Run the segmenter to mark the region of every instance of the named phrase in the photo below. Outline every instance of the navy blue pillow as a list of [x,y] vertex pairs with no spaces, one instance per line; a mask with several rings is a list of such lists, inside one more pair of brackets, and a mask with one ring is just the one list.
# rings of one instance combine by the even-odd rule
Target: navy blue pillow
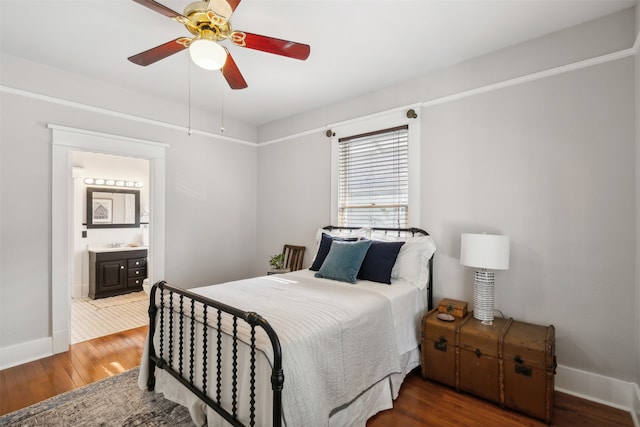
[[354,242],[333,241],[329,252],[319,271],[313,276],[352,283],[356,283],[356,279],[361,265],[371,244],[371,240],[362,240]]
[[320,244],[315,258],[309,270],[318,271],[322,265],[330,250],[332,242],[335,240],[338,241],[357,241],[357,238],[343,238],[329,235],[325,233],[322,233]]
[[361,266],[357,278],[363,280],[367,280],[387,284],[391,284],[391,273],[399,252],[404,242],[394,242],[372,241],[372,245],[370,246]]

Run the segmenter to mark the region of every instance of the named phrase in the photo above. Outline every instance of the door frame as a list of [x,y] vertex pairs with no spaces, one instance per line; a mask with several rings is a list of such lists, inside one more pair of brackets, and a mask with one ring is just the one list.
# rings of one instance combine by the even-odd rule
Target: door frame
[[52,354],[68,351],[70,341],[70,310],[72,283],[72,270],[73,226],[72,221],[73,201],[72,151],[84,151],[145,159],[149,160],[150,188],[149,200],[151,216],[149,231],[149,264],[148,275],[151,283],[164,278],[165,264],[165,204],[166,172],[165,159],[167,144],[80,129],[50,124],[46,126],[52,130],[52,174],[51,259],[51,318]]

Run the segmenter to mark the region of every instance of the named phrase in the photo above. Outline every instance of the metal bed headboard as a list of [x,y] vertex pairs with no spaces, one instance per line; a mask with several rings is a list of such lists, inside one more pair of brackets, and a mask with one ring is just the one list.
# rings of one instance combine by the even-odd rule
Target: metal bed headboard
[[[400,236],[408,234],[412,236],[421,235],[429,236],[429,233],[419,228],[398,228],[376,227],[365,227],[366,228],[372,231],[383,231],[389,233],[396,233]],[[427,288],[427,306],[430,311],[433,307],[433,256],[428,260],[429,272],[429,282]],[[329,231],[336,230],[358,230],[364,227],[346,226],[338,226],[328,225],[322,228]]]

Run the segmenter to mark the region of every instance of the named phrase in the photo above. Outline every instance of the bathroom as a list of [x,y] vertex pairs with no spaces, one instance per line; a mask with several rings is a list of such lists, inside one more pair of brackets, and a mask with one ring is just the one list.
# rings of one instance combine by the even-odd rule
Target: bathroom
[[[147,277],[146,272],[150,214],[149,209],[149,160],[78,151],[72,153],[73,175],[73,221],[72,276],[71,342],[73,343],[146,324],[147,295],[142,291],[143,280]],[[102,279],[111,280],[119,275],[118,268],[125,271],[125,288],[119,289],[107,285],[104,292],[95,289]],[[91,208],[108,209],[102,217],[87,207],[88,200]],[[127,209],[121,209],[123,198],[127,198]],[[101,256],[106,257],[107,262],[100,264]],[[119,263],[111,260],[122,257],[123,261]],[[133,265],[140,265],[139,269],[127,268]],[[120,210],[127,212],[119,214]]]

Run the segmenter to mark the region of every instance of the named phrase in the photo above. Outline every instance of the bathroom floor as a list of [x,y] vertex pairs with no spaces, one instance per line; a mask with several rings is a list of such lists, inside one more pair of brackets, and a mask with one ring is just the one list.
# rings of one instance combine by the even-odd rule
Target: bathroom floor
[[106,335],[134,328],[148,324],[148,295],[142,291],[124,295],[94,300],[89,298],[72,298],[71,309],[71,344],[73,344]]

